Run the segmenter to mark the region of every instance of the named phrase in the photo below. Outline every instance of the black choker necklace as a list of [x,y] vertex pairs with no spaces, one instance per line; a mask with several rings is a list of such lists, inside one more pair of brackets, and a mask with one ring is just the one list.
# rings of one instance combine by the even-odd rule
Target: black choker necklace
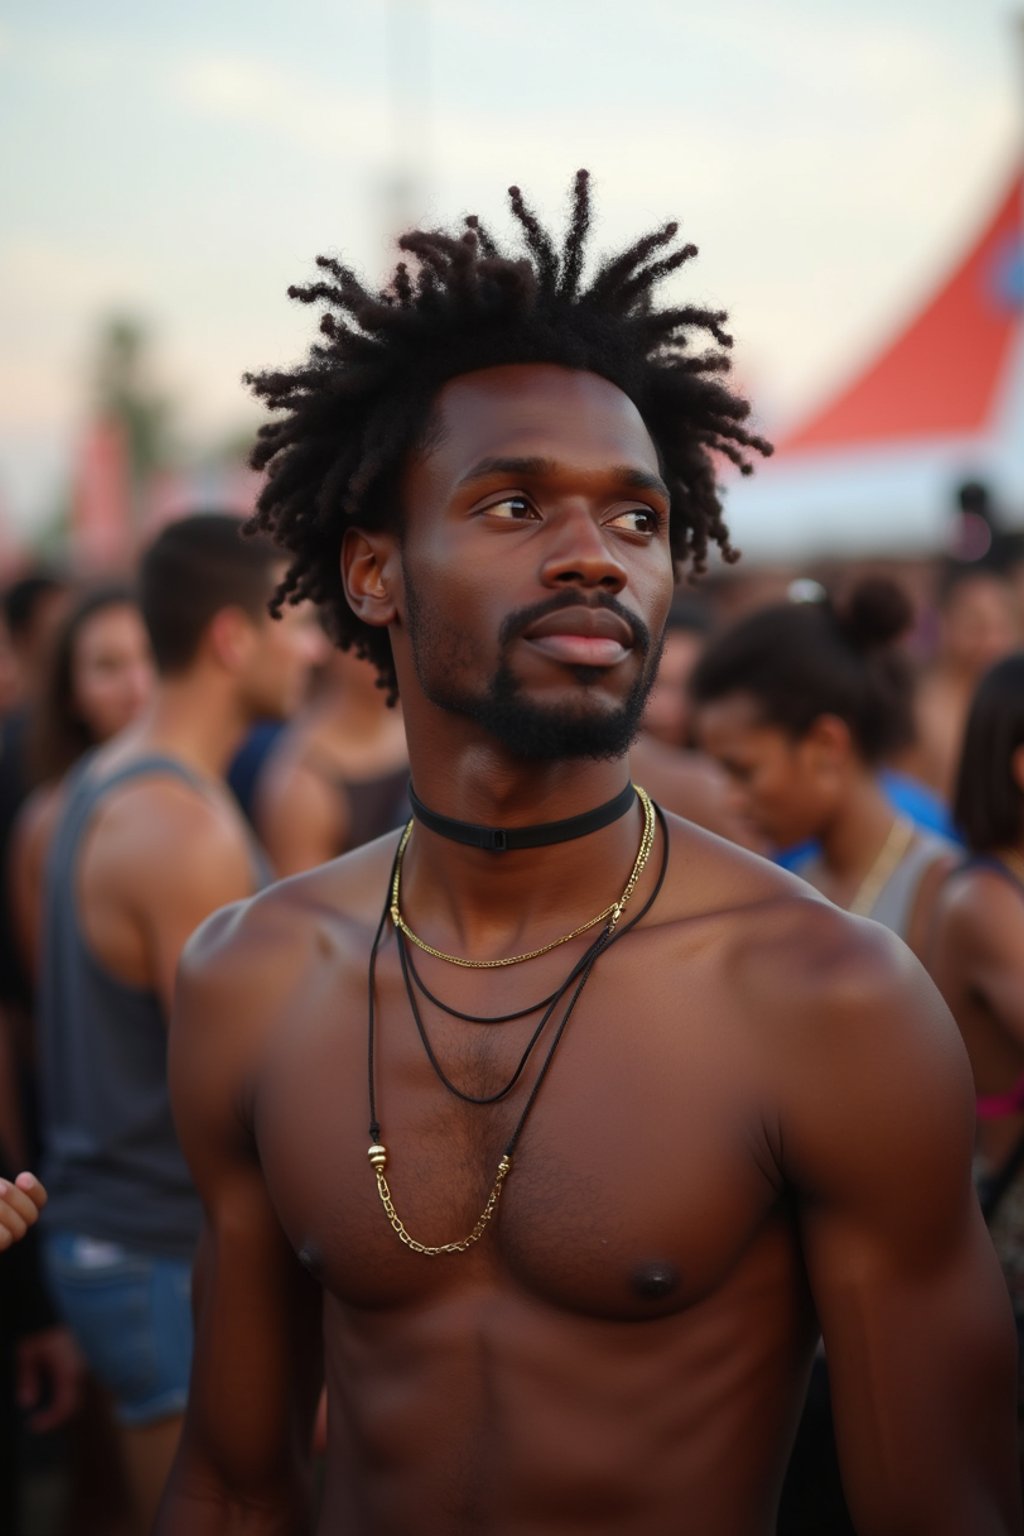
[[522,850],[573,840],[601,829],[624,816],[632,806],[636,797],[635,787],[630,781],[618,795],[591,811],[562,820],[523,827],[493,828],[451,818],[432,811],[423,804],[410,785],[409,798],[415,818],[430,830],[450,840],[472,847],[491,852]]

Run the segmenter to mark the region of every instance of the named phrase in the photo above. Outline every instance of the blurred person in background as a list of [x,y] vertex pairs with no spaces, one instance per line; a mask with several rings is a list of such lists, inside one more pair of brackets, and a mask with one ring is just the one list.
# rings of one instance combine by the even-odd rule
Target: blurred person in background
[[[954,814],[968,849],[968,858],[946,881],[939,896],[929,967],[961,1029],[972,1065],[978,1097],[977,1172],[981,1201],[1008,1284],[1024,1352],[1024,652],[1018,652],[997,663],[982,679],[968,715],[954,793]],[[1021,1448],[1024,1454],[1024,1389],[1020,1401]]]
[[689,680],[714,628],[714,615],[707,598],[692,591],[676,595],[670,610],[655,679],[643,715],[643,732],[672,748],[683,749],[693,746],[693,727]]
[[979,565],[949,565],[940,579],[937,608],[938,636],[935,658],[923,668],[916,691],[914,740],[900,756],[900,768],[937,791],[948,804],[952,796],[966,717],[973,695],[986,670],[1021,643],[1021,628],[1011,583],[1000,571]]
[[[763,609],[738,622],[706,650],[691,678],[699,738],[732,779],[739,808],[771,844],[783,848],[813,840],[816,847],[792,868],[838,905],[886,925],[922,956],[926,948],[937,892],[956,857],[953,845],[895,810],[880,779],[881,765],[906,742],[911,731],[912,681],[908,663],[896,647],[913,619],[910,604],[896,584],[879,578],[860,581],[839,606],[828,600],[792,602]],[[840,1479],[826,1363],[818,1354],[780,1506],[779,1536],[845,1536],[853,1531]]]
[[302,696],[310,659],[309,617],[298,611],[273,621],[266,609],[283,565],[266,541],[242,538],[236,517],[206,513],[183,519],[162,531],[140,561],[139,598],[159,678],[150,707],[135,724],[87,758],[69,782],[51,844],[42,935],[38,1006],[44,1167],[50,1197],[43,1251],[52,1293],[96,1375],[113,1397],[140,1532],[148,1532],[175,1446],[187,1389],[191,1348],[190,1275],[201,1212],[174,1133],[166,1082],[166,1033],[178,956],[189,933],[216,907],[253,892],[268,877],[260,850],[221,776],[252,721],[293,710]]
[[773,847],[783,849],[814,840],[817,849],[791,867],[839,906],[885,924],[923,957],[938,888],[957,856],[952,843],[896,812],[879,778],[882,765],[908,741],[912,728],[912,677],[898,645],[913,617],[907,598],[894,583],[876,578],[859,582],[840,606],[828,601],[787,603],[766,608],[739,622],[708,647],[692,675],[698,739],[730,777],[738,810]]
[[18,701],[20,688],[20,679],[15,651],[1,601],[0,601],[0,722],[15,708]]
[[69,601],[69,585],[66,577],[56,570],[40,566],[20,576],[8,586],[0,600],[5,628],[13,655],[17,681],[16,696],[18,705],[23,708],[37,694],[55,632]]
[[19,1062],[22,1057],[32,990],[15,940],[6,875],[12,826],[31,787],[27,742],[28,721],[42,686],[43,677],[54,634],[68,602],[68,585],[62,576],[41,566],[20,577],[7,588],[0,600],[4,630],[13,664],[13,703],[0,722],[0,1115],[9,1138],[8,1153],[16,1165],[22,1165],[32,1157],[22,1122]]
[[[44,665],[40,692],[27,720],[26,753],[30,780],[37,786],[22,805],[12,830],[7,876],[12,919],[19,939],[22,961],[30,979],[37,975],[45,863],[63,799],[63,777],[86,751],[111,738],[136,718],[151,697],[154,677],[149,641],[133,588],[120,581],[79,591],[58,627]],[[76,1533],[124,1531],[129,1502],[109,1400],[93,1377],[83,1379],[80,1405],[65,1453],[68,1474],[65,1500],[68,1528]],[[32,1156],[38,1156],[33,1113],[37,1098],[30,1039],[23,1043],[20,1063],[25,1090],[22,1096]]]
[[62,801],[62,779],[84,752],[110,739],[135,719],[150,700],[155,679],[149,640],[134,590],[121,582],[95,588],[78,595],[57,631],[42,681],[39,698],[28,724],[28,765],[35,788],[21,808],[13,828],[8,870],[12,915],[24,959],[34,976],[38,963],[37,951],[45,862]]
[[631,772],[662,807],[732,841],[760,852],[764,847],[763,840],[736,811],[727,776],[710,755],[695,748],[689,680],[711,632],[714,618],[706,599],[690,592],[678,595],[671,608],[655,680],[643,716],[641,733],[630,749]]
[[15,1176],[0,1133],[0,1533],[23,1536],[26,1516],[21,1497],[26,1458],[23,1431],[41,1435],[60,1427],[75,1413],[80,1401],[83,1362],[71,1336],[53,1311],[40,1273],[36,1223],[47,1194],[39,1179],[26,1171]]
[[65,579],[53,571],[40,568],[17,579],[2,596],[3,620],[14,662],[15,694],[13,705],[0,724],[0,863],[6,855],[6,841],[13,819],[31,784],[27,737],[29,717],[42,689],[46,666],[55,634],[69,601],[69,588]]
[[401,710],[389,707],[372,664],[354,653],[332,648],[320,674],[312,699],[281,732],[260,774],[255,795],[255,826],[277,874],[283,876],[316,866],[401,825],[408,818],[408,756]]

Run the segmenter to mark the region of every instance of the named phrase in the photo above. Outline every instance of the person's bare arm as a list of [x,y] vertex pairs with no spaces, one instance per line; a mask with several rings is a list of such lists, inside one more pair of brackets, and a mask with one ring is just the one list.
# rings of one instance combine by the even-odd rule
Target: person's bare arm
[[313,868],[335,857],[344,849],[349,827],[347,796],[340,783],[329,783],[324,776],[289,754],[276,761],[272,758],[257,795],[255,817],[260,838],[278,875],[282,877]]
[[956,998],[969,991],[980,996],[1002,1028],[1024,1048],[1024,915],[1020,895],[999,873],[979,871],[964,874],[947,883],[939,897],[928,969],[952,1007]]
[[957,863],[957,854],[951,850],[947,855],[940,855],[929,864],[920,878],[915,896],[905,941],[923,964],[927,964],[932,932],[934,927],[937,904],[945,881]]
[[974,1196],[970,1175],[974,1123],[971,1075],[955,1025],[931,984],[904,947],[881,928],[819,910],[807,913],[787,957],[784,943],[777,956],[792,1033],[787,1030],[787,1074],[780,1084],[779,1158],[786,1178],[798,1196],[804,1254],[827,1351],[843,1482],[859,1536],[1005,1536],[1022,1528],[1016,1456],[1016,1343],[1006,1289]]
[[252,895],[254,876],[251,850],[240,816],[230,807],[175,779],[152,779],[127,787],[102,811],[78,861],[83,929],[89,946],[111,972],[127,984],[144,986],[157,992],[166,1018],[171,1016],[177,965],[187,939],[214,910]]
[[249,1082],[256,1069],[265,1020],[274,1009],[281,971],[272,935],[255,945],[231,937],[239,913],[218,913],[196,938],[184,956],[170,1039],[170,1079],[178,1134],[203,1201],[205,1224],[194,1288],[196,1335],[190,1394],[181,1441],[157,1521],[156,1536],[308,1536],[310,1505],[309,1445],[322,1372],[319,1289],[299,1264],[277,1220],[262,1177],[248,1121]]

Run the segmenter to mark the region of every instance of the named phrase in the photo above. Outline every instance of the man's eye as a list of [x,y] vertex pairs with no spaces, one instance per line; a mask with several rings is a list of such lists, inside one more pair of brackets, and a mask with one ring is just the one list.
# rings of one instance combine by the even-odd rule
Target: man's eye
[[489,504],[484,509],[488,514],[509,520],[521,520],[533,516],[533,509],[526,497],[511,495]]
[[618,514],[612,520],[615,525],[625,527],[630,531],[647,535],[654,535],[658,533],[662,524],[662,520],[656,512],[649,508],[636,507]]

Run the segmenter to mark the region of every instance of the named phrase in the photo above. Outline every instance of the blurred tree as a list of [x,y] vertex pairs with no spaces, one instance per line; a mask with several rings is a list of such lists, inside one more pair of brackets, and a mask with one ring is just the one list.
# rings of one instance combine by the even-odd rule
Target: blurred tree
[[137,512],[154,473],[168,468],[176,457],[173,402],[158,392],[153,384],[151,338],[144,324],[135,317],[122,315],[110,317],[102,326],[97,347],[94,381],[95,413],[101,419],[118,423],[126,446],[132,501]]

